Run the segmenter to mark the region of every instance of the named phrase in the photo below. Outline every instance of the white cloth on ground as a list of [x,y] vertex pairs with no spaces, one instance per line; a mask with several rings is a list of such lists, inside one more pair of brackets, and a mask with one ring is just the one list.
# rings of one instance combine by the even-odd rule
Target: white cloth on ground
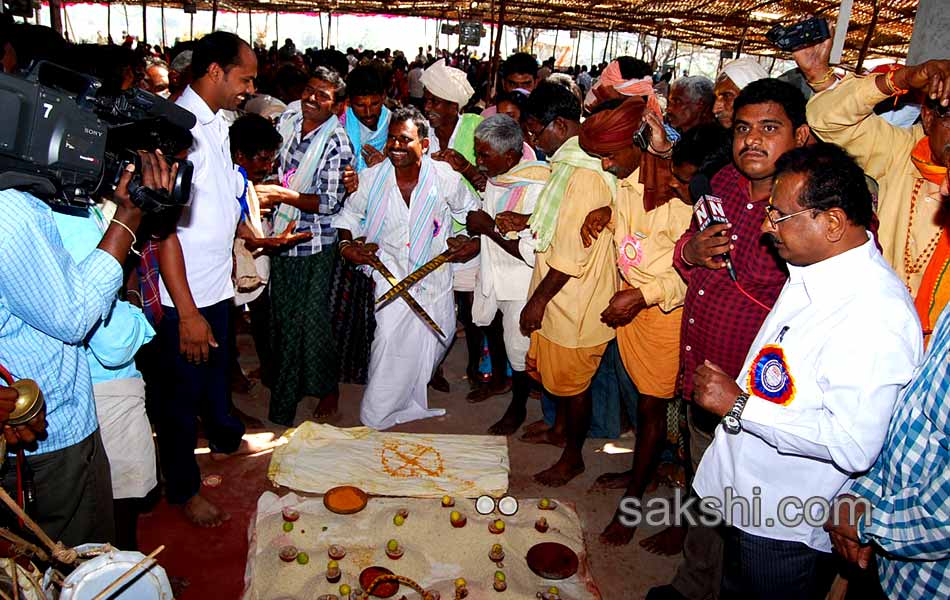
[[145,386],[143,378],[127,378],[96,383],[93,387],[94,395],[101,436],[111,469],[113,496],[116,499],[145,497],[157,484],[156,456],[152,432],[145,408]]

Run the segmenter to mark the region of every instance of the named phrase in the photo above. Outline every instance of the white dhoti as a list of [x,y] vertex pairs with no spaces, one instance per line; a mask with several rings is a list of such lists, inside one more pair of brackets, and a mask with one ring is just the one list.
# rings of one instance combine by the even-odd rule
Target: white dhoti
[[427,386],[435,370],[447,352],[456,329],[454,298],[451,289],[433,302],[419,302],[448,337],[441,338],[398,297],[376,313],[377,325],[371,351],[368,379],[361,404],[360,418],[363,425],[377,429],[386,429],[397,424],[446,414],[444,409],[429,409],[427,401]]
[[525,360],[530,344],[530,338],[522,334],[520,328],[520,316],[523,309],[526,304],[526,300],[496,300],[493,289],[484,290],[486,286],[477,285],[475,290],[472,310],[473,322],[479,326],[490,326],[499,310],[502,315],[503,336],[507,358],[513,371],[525,371]]
[[157,484],[156,457],[151,427],[145,410],[145,386],[143,378],[125,378],[95,384],[93,388],[101,436],[111,470],[113,494],[114,499],[145,497]]

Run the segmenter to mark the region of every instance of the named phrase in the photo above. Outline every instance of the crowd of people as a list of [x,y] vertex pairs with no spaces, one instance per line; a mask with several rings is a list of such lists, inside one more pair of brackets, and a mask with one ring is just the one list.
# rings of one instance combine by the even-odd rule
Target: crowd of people
[[[4,425],[7,442],[28,452],[8,455],[4,483],[15,486],[18,460],[34,472],[38,499],[32,511],[50,535],[69,544],[104,540],[135,547],[136,500],[157,487],[154,423],[165,498],[199,526],[216,526],[229,517],[203,496],[195,453],[199,422],[216,457],[251,451],[230,393],[247,376],[236,363],[235,322],[249,322],[261,369],[251,375],[270,389],[269,421],[292,427],[303,397],[319,398],[313,419],[329,419],[339,410],[340,382],[363,383],[360,422],[376,430],[445,413],[428,405],[428,388],[448,389],[440,365],[457,337],[464,337],[470,403],[512,392],[509,407],[487,433],[510,436],[523,428],[532,396],[540,399],[546,418],[524,427],[522,440],[564,448],[550,467],[534,476],[541,485],[561,487],[585,470],[582,446],[596,431],[636,428],[631,470],[599,476],[596,487],[626,491],[600,541],[623,546],[635,537],[627,502],[641,504],[681,413],[684,467],[696,517],[643,540],[649,551],[685,556],[672,583],[652,590],[647,598],[823,598],[837,574],[849,579],[858,597],[922,598],[950,596],[948,352],[950,239],[946,227],[950,156],[950,60],[842,76],[829,64],[831,41],[795,52],[798,69],[775,79],[752,57],[726,62],[716,79],[659,72],[633,56],[565,70],[522,51],[494,64],[469,52],[420,49],[411,61],[400,52],[251,46],[233,34],[218,31],[168,50],[138,45],[70,46],[48,28],[5,24],[0,36],[4,72],[23,73],[36,59],[49,59],[99,77],[109,93],[139,87],[174,101],[197,118],[187,143],[140,155],[146,186],[169,189],[175,173],[161,151],[194,163],[191,200],[179,213],[145,214],[129,199],[127,171],[110,199],[81,216],[60,214],[24,191],[1,190],[0,361],[16,378],[35,378],[46,397],[46,411],[25,426]],[[628,415],[606,405],[605,385],[624,397]],[[0,418],[11,412],[16,393],[0,387]],[[750,520],[736,498],[760,503]],[[480,376],[483,346],[488,348],[490,373]],[[413,284],[380,297],[412,274]],[[43,282],[40,296],[25,281]]]

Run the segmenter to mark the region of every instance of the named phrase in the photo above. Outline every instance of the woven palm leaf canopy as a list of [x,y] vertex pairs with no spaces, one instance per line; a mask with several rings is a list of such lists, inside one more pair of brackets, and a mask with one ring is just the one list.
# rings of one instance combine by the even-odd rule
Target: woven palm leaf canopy
[[[778,53],[765,38],[765,34],[775,23],[792,24],[810,14],[825,17],[835,23],[842,0],[448,0],[275,0],[199,0],[198,9],[226,11],[388,14],[436,18],[451,22],[461,20],[481,20],[487,27],[490,23],[554,30],[636,32],[684,43],[734,51],[741,47],[742,53],[773,55]],[[919,0],[853,0],[849,30],[842,62],[854,64],[864,45],[866,57],[905,57]],[[167,7],[178,3],[168,0]]]

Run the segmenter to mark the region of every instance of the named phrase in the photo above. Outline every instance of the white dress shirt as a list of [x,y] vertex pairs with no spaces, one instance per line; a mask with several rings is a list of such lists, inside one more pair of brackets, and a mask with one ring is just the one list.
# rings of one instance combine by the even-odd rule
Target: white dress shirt
[[[177,226],[177,235],[180,242],[190,291],[198,309],[234,297],[234,287],[231,279],[233,242],[242,211],[238,199],[244,185],[243,178],[234,168],[230,152],[228,127],[220,112],[214,113],[200,96],[189,85],[175,103],[195,114],[196,124],[191,130],[193,141],[187,157],[194,165],[190,202],[183,210]],[[164,282],[160,277],[160,292],[162,305],[175,306]]]
[[[733,435],[719,428],[696,473],[694,488],[701,497],[715,497],[722,503],[728,487],[736,497],[761,498],[761,518],[754,522],[740,522],[741,512],[732,508],[733,525],[749,534],[780,540],[800,542],[825,553],[832,551],[829,536],[819,525],[779,523],[778,510],[781,499],[794,496],[803,502],[815,497],[833,500],[854,474],[869,470],[880,452],[899,392],[911,379],[922,357],[922,331],[910,296],[871,240],[864,245],[807,267],[789,266],[789,279],[753,343],[737,382],[751,396],[741,417],[742,431]],[[800,509],[785,507],[784,515],[793,518],[803,513]]]
[[[390,173],[390,180],[384,187],[386,207],[385,219],[378,240],[379,250],[376,254],[397,279],[401,280],[414,270],[409,254],[410,226],[410,209],[400,192],[395,179],[395,173]],[[448,248],[446,241],[452,235],[452,219],[465,223],[468,212],[478,208],[477,198],[464,183],[463,178],[444,162],[434,160],[432,164],[439,181],[438,188],[443,201],[434,207],[432,218],[439,223],[438,230],[432,240],[427,261],[436,257]],[[342,209],[332,220],[333,228],[350,230],[354,239],[366,235],[365,224],[369,192],[377,173],[387,162],[383,162],[364,171],[360,176],[361,184],[357,192],[345,202]],[[409,291],[423,308],[451,291],[453,279],[451,266],[447,264],[440,267],[413,286]],[[373,276],[377,283],[377,296],[389,289],[392,285],[374,271]]]

